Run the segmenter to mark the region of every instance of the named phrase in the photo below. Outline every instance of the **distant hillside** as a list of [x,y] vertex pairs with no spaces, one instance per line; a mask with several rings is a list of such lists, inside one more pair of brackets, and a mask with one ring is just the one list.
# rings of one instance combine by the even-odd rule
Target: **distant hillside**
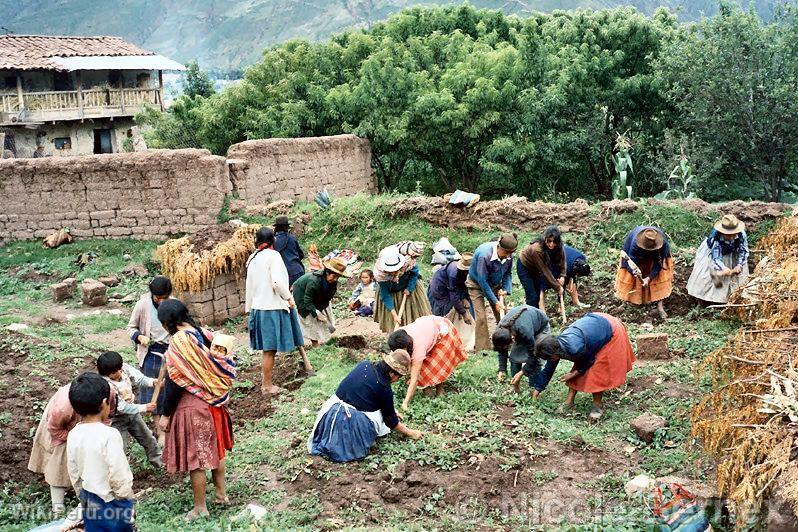
[[[223,69],[237,68],[255,62],[263,48],[293,38],[319,40],[348,28],[366,27],[402,9],[414,6],[450,5],[462,3],[458,1],[434,0],[423,2],[407,0],[92,0],[0,0],[0,32],[57,34],[118,35],[140,45],[181,61],[197,58],[202,66]],[[523,16],[534,11],[585,8],[595,9],[631,5],[648,15],[661,5],[677,12],[682,20],[697,20],[703,15],[712,16],[717,10],[718,0],[473,0],[474,7],[500,9],[507,13]],[[765,18],[771,17],[780,0],[754,0],[755,9]],[[737,0],[746,6],[749,0]]]

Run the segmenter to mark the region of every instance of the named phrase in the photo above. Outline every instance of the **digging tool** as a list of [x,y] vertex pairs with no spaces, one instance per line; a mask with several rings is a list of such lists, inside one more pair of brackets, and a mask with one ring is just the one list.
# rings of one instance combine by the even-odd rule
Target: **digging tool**
[[403,314],[407,298],[407,294],[403,292],[403,297],[399,308],[398,315],[399,318],[397,323],[395,325],[395,330],[398,330],[402,324]]
[[500,307],[499,312],[500,321],[504,318],[506,313],[504,296],[503,295],[498,297],[500,298],[498,299]]
[[311,376],[315,374],[315,372],[310,362],[305,349],[304,346],[298,346],[298,347],[307,375]]
[[[624,250],[620,250],[620,258],[627,261],[627,263],[632,270],[635,277],[642,281],[642,272],[638,266],[629,256]],[[627,296],[638,291],[635,289],[628,291]]]
[[559,295],[559,307],[562,319],[563,325],[565,324],[567,318],[566,317],[566,316],[563,291],[560,291],[558,295]]
[[[155,383],[151,402],[156,404],[163,385],[166,373],[166,353],[163,353],[162,362],[157,379]],[[156,427],[156,435],[159,446],[163,449],[165,445],[165,433],[158,427]]]

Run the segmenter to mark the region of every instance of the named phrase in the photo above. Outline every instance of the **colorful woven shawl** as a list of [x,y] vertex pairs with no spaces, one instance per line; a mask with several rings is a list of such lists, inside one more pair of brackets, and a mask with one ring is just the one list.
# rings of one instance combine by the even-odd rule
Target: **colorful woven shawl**
[[169,347],[166,353],[166,360],[168,375],[174,383],[213,406],[219,406],[225,404],[229,399],[229,392],[236,377],[236,367],[233,359],[225,357],[215,357],[205,345],[199,333],[195,331],[178,331],[171,339]]

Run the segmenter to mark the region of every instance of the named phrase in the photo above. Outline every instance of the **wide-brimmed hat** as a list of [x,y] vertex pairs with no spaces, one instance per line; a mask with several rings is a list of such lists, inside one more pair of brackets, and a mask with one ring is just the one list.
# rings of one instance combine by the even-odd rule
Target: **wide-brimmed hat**
[[414,258],[418,257],[422,255],[425,243],[420,241],[404,241],[397,244],[397,248],[401,254],[409,256]]
[[472,262],[473,257],[473,253],[463,253],[457,263],[457,269],[465,271],[469,270]]
[[235,338],[234,336],[217,333],[213,337],[212,345],[217,345],[225,348],[228,355],[232,355],[235,345]]
[[392,246],[383,250],[378,259],[378,268],[384,272],[391,273],[399,271],[407,260],[407,256],[400,253],[398,249],[394,246]]
[[393,370],[397,373],[403,376],[407,374],[409,371],[411,360],[410,356],[406,350],[401,349],[397,349],[383,356],[383,361]]
[[655,229],[651,228],[648,228],[641,231],[636,237],[636,244],[639,248],[650,251],[660,250],[664,244],[664,239],[661,233]]
[[745,230],[745,224],[732,214],[722,216],[724,217],[714,225],[715,230],[723,234],[731,235],[739,233]]
[[346,271],[347,265],[340,257],[334,257],[322,262],[322,265],[327,269],[331,271],[344,277],[349,277],[349,275]]
[[283,215],[276,217],[274,224],[275,227],[280,226],[290,226],[290,221],[288,217]]
[[498,241],[498,245],[503,249],[509,252],[513,252],[517,249],[518,245],[518,241],[516,235],[511,233],[503,233],[500,237]]

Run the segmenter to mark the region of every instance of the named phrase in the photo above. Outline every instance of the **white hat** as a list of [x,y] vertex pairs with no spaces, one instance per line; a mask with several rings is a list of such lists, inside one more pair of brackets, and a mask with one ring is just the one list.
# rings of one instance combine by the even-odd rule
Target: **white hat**
[[401,254],[396,246],[391,246],[384,249],[380,254],[377,265],[379,269],[385,272],[390,273],[396,272],[400,270],[407,260],[407,256]]

